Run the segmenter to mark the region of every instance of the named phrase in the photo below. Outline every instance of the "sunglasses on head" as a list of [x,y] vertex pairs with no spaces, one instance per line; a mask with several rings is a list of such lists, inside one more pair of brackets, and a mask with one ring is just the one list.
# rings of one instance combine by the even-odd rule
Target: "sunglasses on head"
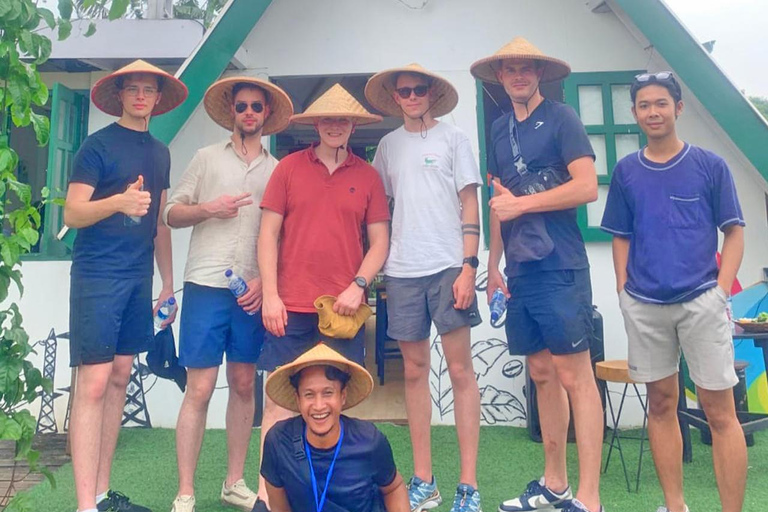
[[[235,105],[235,109],[236,113],[240,114],[244,113],[247,109],[249,105],[248,103],[244,102],[237,102]],[[260,102],[251,102],[250,105],[251,109],[256,113],[261,113],[264,109],[264,105]]]
[[405,87],[397,88],[396,91],[402,99],[406,99],[410,97],[412,92],[418,97],[425,97],[429,89],[429,85],[419,85],[415,87]]
[[645,73],[636,75],[634,78],[636,82],[643,83],[654,81],[674,81],[673,73],[668,71],[653,73]]

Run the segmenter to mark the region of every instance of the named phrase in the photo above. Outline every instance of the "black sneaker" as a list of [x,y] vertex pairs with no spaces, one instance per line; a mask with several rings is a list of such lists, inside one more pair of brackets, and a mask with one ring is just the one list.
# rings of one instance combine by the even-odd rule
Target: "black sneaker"
[[97,510],[100,512],[152,512],[150,509],[139,505],[133,504],[127,496],[121,493],[109,490],[106,498],[97,504]]

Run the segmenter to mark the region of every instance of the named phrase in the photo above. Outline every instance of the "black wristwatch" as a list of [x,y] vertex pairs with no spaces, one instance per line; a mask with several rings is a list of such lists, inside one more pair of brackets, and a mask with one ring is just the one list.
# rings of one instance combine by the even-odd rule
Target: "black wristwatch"
[[478,268],[479,264],[479,259],[475,256],[471,256],[463,259],[463,264],[468,264],[471,268],[476,269]]
[[360,276],[356,276],[353,281],[353,282],[361,288],[364,289],[366,288],[368,284],[366,279],[364,277]]

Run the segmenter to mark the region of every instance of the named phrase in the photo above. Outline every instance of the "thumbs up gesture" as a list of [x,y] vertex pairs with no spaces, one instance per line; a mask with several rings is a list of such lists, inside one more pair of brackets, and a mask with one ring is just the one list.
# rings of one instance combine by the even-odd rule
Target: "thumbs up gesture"
[[139,175],[137,181],[129,185],[127,189],[124,193],[119,195],[118,211],[130,216],[140,217],[147,214],[151,201],[151,197],[149,192],[143,190],[143,176]]
[[498,217],[500,221],[507,221],[515,219],[526,213],[525,208],[525,197],[517,197],[511,191],[505,188],[498,180],[494,182],[495,195],[490,201],[490,207],[492,212]]

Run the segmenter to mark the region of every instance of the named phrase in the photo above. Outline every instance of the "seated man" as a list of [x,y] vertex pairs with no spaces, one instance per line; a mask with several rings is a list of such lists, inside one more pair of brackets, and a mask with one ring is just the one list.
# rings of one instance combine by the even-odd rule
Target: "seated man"
[[318,344],[291,363],[282,366],[272,373],[266,382],[266,392],[275,403],[301,415],[276,423],[266,436],[260,474],[265,478],[271,512],[380,512],[409,512],[409,504],[404,481],[396,469],[389,441],[372,423],[341,415],[341,411],[359,404],[370,394],[374,380],[363,367],[345,358],[324,344]]

